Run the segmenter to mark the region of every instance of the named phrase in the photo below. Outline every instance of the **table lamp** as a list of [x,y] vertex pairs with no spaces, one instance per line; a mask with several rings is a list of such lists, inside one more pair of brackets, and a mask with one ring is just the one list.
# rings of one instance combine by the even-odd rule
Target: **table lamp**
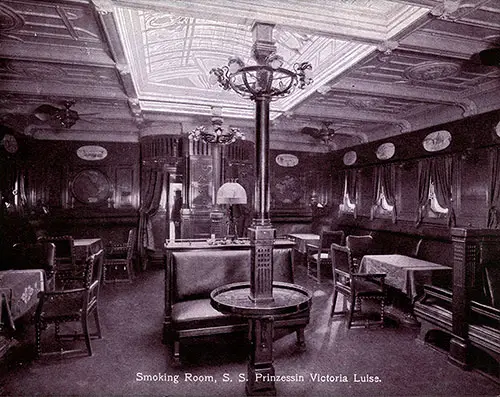
[[228,225],[227,236],[233,240],[237,237],[236,225],[234,219],[233,204],[247,204],[247,195],[245,189],[238,183],[234,181],[224,183],[218,190],[216,198],[216,204],[229,204],[229,221]]

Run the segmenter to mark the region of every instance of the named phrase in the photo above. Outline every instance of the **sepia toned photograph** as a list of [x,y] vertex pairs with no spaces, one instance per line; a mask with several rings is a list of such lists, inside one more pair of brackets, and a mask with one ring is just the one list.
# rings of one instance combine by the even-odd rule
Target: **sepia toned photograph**
[[235,397],[240,396],[326,397],[415,397],[500,396],[500,1],[494,0],[3,0],[0,4],[0,397],[75,396]]

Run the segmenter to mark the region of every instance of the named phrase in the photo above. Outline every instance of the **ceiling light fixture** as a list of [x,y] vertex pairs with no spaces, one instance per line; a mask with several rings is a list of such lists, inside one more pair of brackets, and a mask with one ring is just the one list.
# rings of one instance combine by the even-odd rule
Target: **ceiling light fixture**
[[273,100],[286,96],[292,93],[297,86],[301,89],[312,82],[312,65],[308,62],[295,63],[293,67],[293,71],[282,67],[284,62],[282,57],[273,52],[264,59],[262,63],[255,65],[246,66],[242,60],[238,57],[233,57],[229,58],[228,65],[221,68],[213,68],[210,72],[209,82],[213,85],[217,83],[225,90],[233,90],[243,97],[254,100],[260,97],[264,97]]
[[239,128],[234,127],[224,128],[223,125],[223,118],[219,116],[213,116],[211,122],[212,120],[212,129],[208,129],[204,126],[197,127],[190,132],[189,131],[188,139],[195,141],[199,141],[201,140],[207,143],[211,143],[227,145],[232,143],[239,139],[244,140],[245,138],[244,134],[241,132]]

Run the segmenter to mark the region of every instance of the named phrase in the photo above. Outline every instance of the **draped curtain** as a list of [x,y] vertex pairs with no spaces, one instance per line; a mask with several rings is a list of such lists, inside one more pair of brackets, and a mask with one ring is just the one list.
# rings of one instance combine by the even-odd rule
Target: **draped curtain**
[[151,218],[157,213],[160,202],[164,176],[162,170],[158,169],[145,169],[143,176],[143,183],[141,187],[141,205],[139,211],[140,217],[139,222],[138,247],[143,270],[145,270],[147,263],[147,254],[148,250],[154,250],[154,238]]
[[356,184],[357,180],[357,171],[353,169],[349,169],[351,170],[346,170],[346,191],[349,197],[350,202],[354,204],[355,204],[354,211],[354,216],[356,219],[357,215],[357,188]]
[[424,159],[419,161],[418,166],[418,202],[417,223],[417,227],[421,223],[423,219],[426,206],[427,206],[429,194],[429,189],[431,173],[431,159]]
[[497,147],[490,149],[490,172],[489,197],[489,207],[487,225],[488,228],[499,228],[500,224],[499,214],[500,198],[500,149]]
[[395,223],[397,214],[396,207],[396,186],[395,169],[393,164],[385,164],[375,168],[374,183],[374,199],[371,212],[371,219],[373,220],[376,207],[377,207],[380,201],[382,192],[383,190],[387,203],[392,207],[392,211],[391,215],[393,224]]
[[434,187],[437,201],[441,207],[448,208],[448,226],[455,226],[455,216],[452,187],[453,171],[453,156],[447,156],[445,157],[437,158],[433,159],[433,166],[431,170]]
[[448,226],[455,226],[455,215],[452,185],[453,173],[453,158],[450,156],[436,158],[421,160],[418,165],[418,203],[417,226],[420,225],[425,215],[425,211],[427,207],[429,198],[429,190],[431,179],[434,183],[434,189],[437,201],[441,207],[448,208]]

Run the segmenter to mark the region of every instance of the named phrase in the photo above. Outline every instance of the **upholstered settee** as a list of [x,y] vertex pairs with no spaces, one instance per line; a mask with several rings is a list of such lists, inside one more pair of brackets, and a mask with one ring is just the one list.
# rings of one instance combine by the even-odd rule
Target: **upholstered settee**
[[[249,247],[240,249],[193,250],[178,252],[170,252],[166,255],[165,294],[165,312],[163,336],[163,342],[173,348],[173,361],[179,364],[181,343],[183,339],[203,336],[241,332],[248,332],[248,319],[229,315],[224,315],[212,308],[210,301],[210,292],[216,288],[230,283],[246,281],[250,281],[250,265],[251,253]],[[294,279],[291,257],[291,248],[275,248],[273,252],[273,277],[274,281],[293,283]],[[280,334],[283,329],[291,332],[295,331],[297,335],[297,344],[303,348],[305,344],[304,339],[304,329],[309,321],[309,311],[274,320],[274,327]]]

